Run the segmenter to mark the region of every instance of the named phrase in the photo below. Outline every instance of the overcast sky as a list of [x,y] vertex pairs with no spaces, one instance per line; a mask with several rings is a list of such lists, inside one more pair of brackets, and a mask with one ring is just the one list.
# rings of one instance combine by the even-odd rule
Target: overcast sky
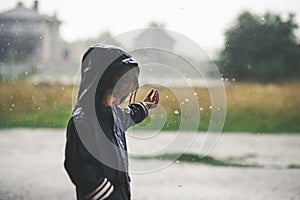
[[[113,34],[117,34],[135,29],[148,27],[147,26],[150,21],[162,22],[165,23],[167,28],[185,35],[193,40],[210,52],[221,48],[224,40],[223,33],[232,23],[239,13],[245,10],[251,11],[257,14],[262,14],[266,11],[272,11],[286,16],[289,11],[297,14],[297,21],[300,26],[300,0],[202,0],[187,0],[183,1],[175,0],[153,0],[149,1],[137,0],[117,1],[109,0],[105,1],[101,0],[39,0],[39,9],[41,13],[52,15],[56,12],[58,17],[63,23],[60,30],[63,38],[68,41],[73,41],[84,38],[96,36],[103,31],[110,30]],[[0,12],[14,8],[19,0],[0,0]],[[34,0],[22,0],[26,7],[32,7]]]

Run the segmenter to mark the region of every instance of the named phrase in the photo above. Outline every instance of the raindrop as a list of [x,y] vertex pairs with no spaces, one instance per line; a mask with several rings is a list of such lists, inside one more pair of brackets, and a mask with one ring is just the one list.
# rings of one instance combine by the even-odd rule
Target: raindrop
[[28,75],[28,72],[26,70],[25,75]]
[[179,112],[180,111],[176,110],[175,109],[174,114],[178,115],[176,114],[179,114]]
[[42,39],[42,36],[39,36],[39,39]]
[[211,109],[212,109],[212,106],[208,107]]
[[226,78],[225,81],[228,81],[228,78]]
[[184,105],[184,102],[181,102],[182,105]]
[[194,92],[194,96],[197,96],[197,94],[198,93]]
[[151,67],[150,69],[151,73],[153,70]]
[[176,163],[179,163],[181,161],[177,160],[176,159]]
[[224,78],[222,76],[221,80],[224,81]]
[[39,110],[40,110],[40,107],[36,108]]
[[63,85],[62,90],[65,90],[64,86]]
[[168,98],[168,95],[165,97]]
[[200,111],[203,111],[203,109],[204,108],[200,107]]
[[188,100],[186,97],[185,102],[189,102],[189,98]]
[[15,107],[15,104],[10,105],[13,107]]
[[235,78],[233,78],[232,81],[235,82]]

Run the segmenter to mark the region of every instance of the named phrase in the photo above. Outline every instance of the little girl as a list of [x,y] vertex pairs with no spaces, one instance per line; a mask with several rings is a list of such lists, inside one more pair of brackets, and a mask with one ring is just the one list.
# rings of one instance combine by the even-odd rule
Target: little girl
[[[130,127],[144,120],[148,114],[148,109],[156,107],[159,100],[159,95],[157,91],[151,90],[142,102],[130,103],[135,100],[136,91],[139,87],[138,82],[139,69],[138,64],[130,55],[119,48],[110,46],[96,45],[89,48],[82,58],[81,75],[81,80],[77,100],[67,127],[67,136],[64,165],[67,172],[76,189],[76,195],[78,200],[85,199],[97,199],[130,200],[130,178],[128,174],[128,158],[125,131]],[[129,105],[125,108],[118,107],[128,96],[130,96]]]

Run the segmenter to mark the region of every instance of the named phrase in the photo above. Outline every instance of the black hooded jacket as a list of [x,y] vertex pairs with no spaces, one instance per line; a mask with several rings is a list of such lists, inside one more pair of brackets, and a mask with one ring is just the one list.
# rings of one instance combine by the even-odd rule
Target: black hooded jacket
[[94,45],[83,55],[81,70],[81,79],[77,101],[75,105],[70,119],[67,126],[67,136],[64,166],[71,180],[76,187],[77,199],[99,199],[130,200],[130,179],[128,173],[128,158],[125,131],[130,127],[140,122],[146,118],[148,114],[147,108],[142,102],[134,103],[123,109],[116,106],[108,107],[101,106],[100,101],[103,97],[104,88],[117,71],[122,69],[122,67],[138,67],[136,62],[132,59],[130,55],[118,48],[110,46]]

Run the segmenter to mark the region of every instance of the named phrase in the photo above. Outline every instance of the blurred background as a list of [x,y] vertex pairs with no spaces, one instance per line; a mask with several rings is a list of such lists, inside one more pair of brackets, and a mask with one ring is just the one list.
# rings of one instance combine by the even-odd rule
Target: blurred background
[[[200,66],[205,77],[212,81],[221,79],[225,87],[226,97],[226,117],[221,138],[212,152],[206,159],[199,158],[198,153],[211,119],[212,105],[208,88],[201,80],[193,82],[192,86],[197,100],[201,117],[198,127],[199,137],[188,151],[180,156],[173,166],[151,177],[146,182],[143,176],[134,175],[133,186],[133,199],[149,199],[154,191],[158,199],[300,199],[300,151],[300,28],[300,1],[292,0],[278,0],[176,1],[169,2],[161,1],[142,2],[137,0],[127,1],[107,1],[87,0],[83,1],[35,0],[0,0],[0,155],[0,199],[74,199],[73,188],[62,168],[65,127],[71,113],[76,91],[82,54],[90,45],[103,42],[119,46],[125,49],[141,46],[151,40],[152,32],[146,29],[127,42],[109,38],[122,33],[141,28],[160,28],[154,39],[169,49],[180,50],[188,52],[187,56]],[[151,85],[161,91],[161,105],[166,109],[167,117],[162,129],[165,133],[161,146],[170,141],[180,124],[181,115],[180,108],[181,103],[176,99],[176,95],[169,89]],[[201,58],[197,52],[189,52],[189,46],[176,43],[176,39],[163,28],[177,32],[189,38],[202,47],[206,55]],[[168,154],[138,159],[132,162],[163,162],[179,152],[168,152]],[[139,126],[137,130],[153,132],[147,125],[151,119],[158,117],[154,114]],[[137,100],[141,100],[150,86],[146,85],[139,90]],[[183,176],[170,180],[171,173],[186,172],[190,178]],[[212,65],[217,65],[221,77],[216,77],[212,71]],[[186,88],[178,83],[175,87],[178,92],[184,94]],[[174,190],[174,196],[166,196],[164,190]],[[47,189],[46,194],[40,191]],[[132,141],[133,146],[139,146]],[[149,149],[154,147],[149,144]]]

